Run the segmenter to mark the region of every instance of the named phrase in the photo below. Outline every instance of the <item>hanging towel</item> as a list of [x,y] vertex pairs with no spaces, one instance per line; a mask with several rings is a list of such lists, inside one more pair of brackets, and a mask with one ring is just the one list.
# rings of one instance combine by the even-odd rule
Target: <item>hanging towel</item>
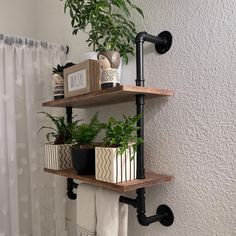
[[90,185],[82,184],[79,186],[79,190],[77,193],[77,236],[96,236],[96,208],[95,204],[96,192],[97,188]]
[[102,189],[98,189],[96,195],[96,204],[97,220],[97,224],[96,228],[97,236],[128,236],[128,205],[119,202],[120,194],[108,190]]

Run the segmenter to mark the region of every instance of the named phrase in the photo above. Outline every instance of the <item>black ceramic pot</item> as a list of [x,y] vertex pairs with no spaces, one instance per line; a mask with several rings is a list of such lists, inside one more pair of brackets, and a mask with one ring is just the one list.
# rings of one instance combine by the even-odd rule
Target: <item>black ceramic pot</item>
[[72,146],[74,147],[71,147],[72,164],[74,169],[76,170],[79,175],[95,175],[95,148],[84,148],[82,149],[77,146]]

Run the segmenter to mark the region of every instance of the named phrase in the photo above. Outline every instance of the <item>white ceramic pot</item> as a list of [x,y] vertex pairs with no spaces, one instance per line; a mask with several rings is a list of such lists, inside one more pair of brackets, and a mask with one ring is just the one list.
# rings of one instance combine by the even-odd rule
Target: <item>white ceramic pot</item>
[[118,74],[121,82],[122,76],[122,68],[123,62],[121,57],[120,63],[118,69]]
[[45,144],[45,168],[56,170],[60,170],[65,169],[72,168],[71,152],[70,148],[71,146],[71,144],[56,145],[49,144]]
[[98,52],[92,51],[94,52],[91,52],[83,53],[80,58],[80,62],[85,61],[90,59],[94,60],[98,60],[97,59]]
[[123,182],[136,179],[136,174],[137,166],[136,161],[136,153],[133,159],[132,157],[133,155],[133,149],[134,148],[130,147],[121,155],[119,154],[117,148],[116,148],[95,147],[95,177],[98,181],[99,180],[112,183],[116,183]]

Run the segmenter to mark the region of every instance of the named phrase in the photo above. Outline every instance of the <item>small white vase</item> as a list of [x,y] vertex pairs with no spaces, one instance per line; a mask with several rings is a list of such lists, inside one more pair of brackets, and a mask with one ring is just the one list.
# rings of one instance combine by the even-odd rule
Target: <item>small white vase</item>
[[91,52],[83,53],[80,58],[80,62],[85,61],[90,59],[94,60],[98,60],[97,59],[98,52],[92,51],[94,52]]

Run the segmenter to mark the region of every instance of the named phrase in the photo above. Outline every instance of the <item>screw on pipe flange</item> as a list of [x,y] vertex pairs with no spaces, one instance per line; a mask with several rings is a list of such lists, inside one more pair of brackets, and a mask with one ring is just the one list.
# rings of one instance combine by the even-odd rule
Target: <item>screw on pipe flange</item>
[[169,226],[173,224],[174,220],[174,216],[172,210],[166,205],[161,205],[157,208],[156,215],[159,215],[161,218],[159,222],[164,226]]

